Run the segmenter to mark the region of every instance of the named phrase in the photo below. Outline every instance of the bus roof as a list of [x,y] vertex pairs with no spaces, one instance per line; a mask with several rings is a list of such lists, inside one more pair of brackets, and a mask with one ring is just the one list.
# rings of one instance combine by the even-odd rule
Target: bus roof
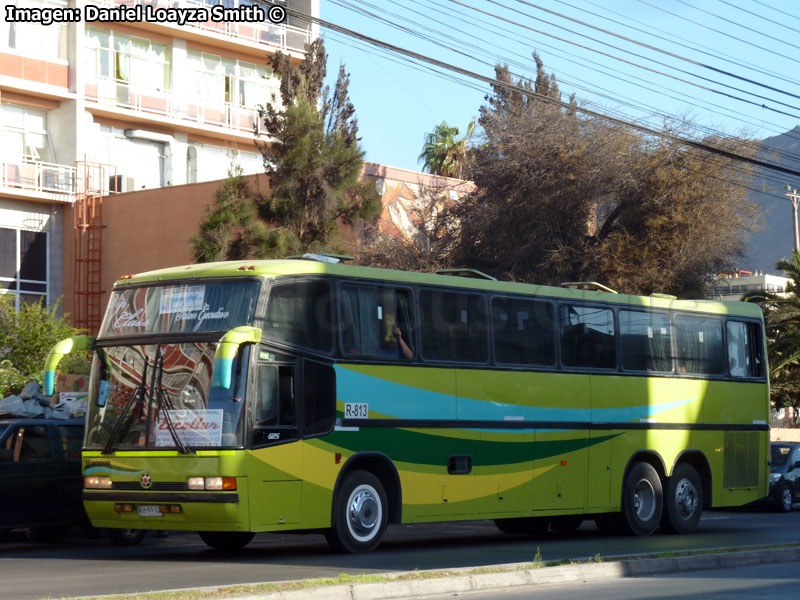
[[271,278],[290,275],[325,275],[400,283],[442,286],[446,287],[552,297],[623,305],[742,316],[761,319],[762,313],[760,307],[753,303],[705,300],[681,300],[652,296],[640,296],[531,284],[496,281],[483,279],[413,272],[322,262],[312,260],[284,259],[280,260],[252,260],[205,263],[161,269],[124,277],[115,282],[115,287],[149,283],[229,277],[248,277]]

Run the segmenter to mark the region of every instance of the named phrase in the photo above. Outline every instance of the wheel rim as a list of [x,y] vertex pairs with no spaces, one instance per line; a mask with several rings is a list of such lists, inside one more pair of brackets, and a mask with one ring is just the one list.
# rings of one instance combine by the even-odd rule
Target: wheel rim
[[683,519],[688,520],[694,515],[698,507],[699,494],[697,489],[689,479],[681,479],[676,486],[675,497],[675,504],[679,516]]
[[784,487],[782,491],[782,502],[784,510],[791,510],[792,505],[793,501],[791,489]]
[[648,522],[654,515],[656,508],[656,494],[651,482],[646,479],[642,479],[637,482],[633,496],[633,508],[637,518],[644,522]]
[[353,538],[360,542],[368,542],[376,536],[382,522],[382,506],[380,498],[375,488],[365,483],[356,487],[351,493],[347,503],[347,523],[348,529]]

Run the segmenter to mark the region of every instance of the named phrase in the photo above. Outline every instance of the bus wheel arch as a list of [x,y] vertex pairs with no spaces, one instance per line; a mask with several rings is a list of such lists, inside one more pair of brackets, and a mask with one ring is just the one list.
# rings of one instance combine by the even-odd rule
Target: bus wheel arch
[[399,475],[396,467],[389,457],[382,453],[376,452],[365,452],[355,454],[346,461],[340,472],[333,490],[334,502],[340,491],[343,482],[349,472],[357,470],[370,472],[379,479],[385,491],[388,505],[388,523],[401,523],[402,517],[402,492]]

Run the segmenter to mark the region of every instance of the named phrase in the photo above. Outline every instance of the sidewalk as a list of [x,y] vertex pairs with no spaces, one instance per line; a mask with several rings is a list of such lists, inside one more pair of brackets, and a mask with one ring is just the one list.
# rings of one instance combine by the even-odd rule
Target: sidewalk
[[[276,587],[285,586],[282,591],[266,591],[250,595],[226,595],[226,588],[219,588],[217,600],[300,600],[313,596],[314,600],[370,600],[407,599],[440,594],[453,594],[527,586],[550,585],[557,583],[577,583],[687,571],[708,570],[800,561],[800,546],[789,547],[696,554],[662,558],[636,557],[617,559],[607,562],[592,561],[581,563],[550,566],[546,563],[522,563],[502,565],[489,568],[466,568],[443,571],[419,571],[372,576],[384,581],[306,587],[306,582],[289,582],[268,585]],[[295,586],[302,589],[286,589]]]

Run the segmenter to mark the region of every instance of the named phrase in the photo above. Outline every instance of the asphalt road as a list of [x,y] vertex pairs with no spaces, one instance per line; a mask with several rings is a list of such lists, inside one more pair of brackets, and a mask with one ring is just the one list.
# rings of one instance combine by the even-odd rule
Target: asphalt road
[[[794,562],[704,571],[681,572],[665,575],[610,580],[597,582],[524,587],[489,592],[485,591],[459,594],[459,598],[466,600],[581,600],[656,600],[677,599],[708,600],[730,600],[734,598],[781,600],[797,600],[800,587],[800,563]],[[452,595],[425,596],[426,600],[444,600]]]
[[658,534],[645,538],[606,536],[599,533],[591,522],[585,523],[577,532],[567,535],[550,534],[535,538],[511,536],[500,533],[490,521],[396,526],[390,528],[383,544],[373,554],[353,556],[332,554],[321,535],[259,534],[245,550],[235,555],[219,555],[207,548],[194,533],[173,533],[167,538],[159,539],[148,537],[139,547],[117,548],[101,538],[77,538],[61,544],[35,544],[13,540],[0,543],[0,597],[23,600],[113,594],[335,576],[344,573],[376,573],[491,565],[532,561],[538,549],[543,560],[582,559],[599,555],[606,559],[616,556],[672,552],[685,550],[800,543],[800,510],[787,514],[768,512],[710,512],[705,514],[696,533],[685,536]]

